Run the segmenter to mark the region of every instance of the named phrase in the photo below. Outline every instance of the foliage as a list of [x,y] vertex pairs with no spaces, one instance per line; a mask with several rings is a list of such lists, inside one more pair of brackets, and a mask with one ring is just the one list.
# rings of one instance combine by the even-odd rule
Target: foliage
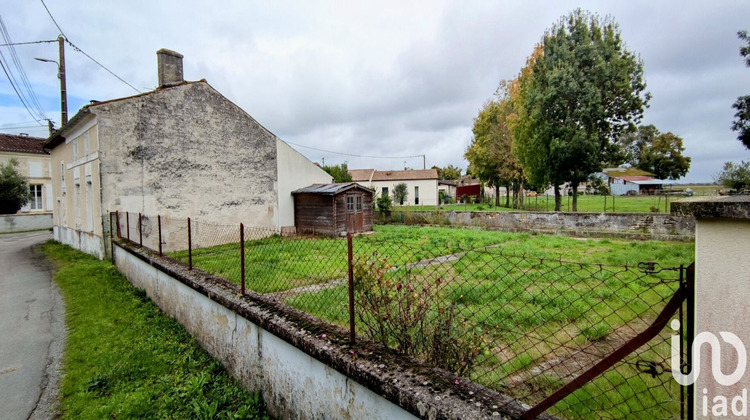
[[210,357],[179,323],[162,313],[150,300],[144,291],[135,289],[109,261],[102,261],[63,245],[50,241],[42,249],[59,265],[53,279],[61,289],[65,301],[68,336],[65,352],[61,396],[62,419],[145,418],[267,418],[260,395],[249,393],[227,373],[220,363]]
[[442,168],[433,165],[432,169],[436,169],[438,172],[438,176],[440,180],[456,180],[461,177],[462,169],[454,166],[452,164],[446,167]]
[[598,195],[610,195],[610,190],[603,178],[595,175],[591,175],[588,180],[587,193]]
[[30,201],[30,197],[29,190],[29,186],[25,178],[18,171],[18,162],[15,158],[11,158],[6,164],[0,164],[0,214],[14,214]]
[[632,166],[654,174],[657,179],[671,179],[675,180],[687,174],[692,158],[681,155],[684,150],[683,139],[670,132],[662,134],[654,125],[638,126],[637,131],[625,133],[618,138],[618,143],[623,153],[623,159]]
[[394,186],[393,193],[393,201],[398,203],[402,206],[407,199],[408,195],[408,188],[406,183],[399,183]]
[[[734,115],[735,119],[732,125],[732,130],[739,132],[738,138],[746,148],[750,149],[750,95],[748,95],[739,97],[733,106],[738,112]],[[745,60],[745,64],[750,68],[750,37],[747,31],[738,31],[738,38],[747,43],[747,45],[740,48],[740,54]]]
[[[534,61],[532,82],[522,99],[532,124],[532,136],[528,136],[526,148],[535,154],[542,153],[543,157],[534,156],[544,165],[534,165],[529,171],[546,171],[546,176],[535,174],[534,178],[548,179],[555,187],[568,180],[574,191],[592,173],[601,171],[602,165],[616,149],[611,140],[623,132],[635,128],[651,95],[644,94],[643,63],[634,53],[626,49],[617,24],[609,16],[603,19],[579,9],[562,18],[546,32],[543,41],[543,54]],[[577,211],[577,194],[573,194],[573,211]],[[559,209],[559,189],[556,187],[556,209]]]
[[733,162],[725,162],[722,172],[717,175],[716,181],[720,184],[728,188],[739,191],[745,189],[750,189],[750,161],[746,162],[742,161],[741,163],[737,164]]
[[355,299],[358,319],[365,327],[366,336],[387,346],[393,346],[402,353],[419,357],[435,366],[449,370],[458,375],[468,373],[483,348],[483,335],[481,330],[467,329],[465,321],[458,316],[455,304],[443,298],[440,291],[441,279],[433,280],[423,280],[410,276],[408,271],[396,269],[389,264],[387,258],[372,257],[361,260],[354,266]]
[[387,214],[391,211],[392,203],[391,197],[387,194],[383,194],[378,197],[376,201],[377,208],[379,212]]
[[324,166],[321,168],[333,177],[335,183],[341,183],[352,182],[353,178],[349,172],[347,164],[343,163],[345,164],[330,166]]

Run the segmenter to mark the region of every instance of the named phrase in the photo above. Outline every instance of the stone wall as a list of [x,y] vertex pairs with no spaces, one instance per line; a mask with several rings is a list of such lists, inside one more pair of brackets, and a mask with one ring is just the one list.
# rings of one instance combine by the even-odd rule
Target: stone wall
[[38,214],[24,214],[0,215],[0,233],[22,232],[27,231],[49,229],[53,227],[53,213],[40,213]]
[[449,224],[457,226],[473,226],[492,230],[513,231],[526,231],[584,236],[612,236],[674,240],[690,240],[694,239],[695,221],[693,217],[658,213],[575,213],[531,212],[403,212],[393,211],[392,220],[416,223],[422,222],[430,224]]

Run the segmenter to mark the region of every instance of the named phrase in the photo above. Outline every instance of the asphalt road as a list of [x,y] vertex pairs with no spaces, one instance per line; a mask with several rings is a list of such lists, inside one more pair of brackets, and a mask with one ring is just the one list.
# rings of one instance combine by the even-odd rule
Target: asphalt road
[[28,233],[0,235],[0,420],[29,419],[49,419],[54,417],[56,408],[55,402],[58,394],[60,361],[64,340],[64,306],[59,290],[53,281],[51,267],[44,259],[43,255],[34,251],[35,247],[51,238],[51,234],[46,231]]

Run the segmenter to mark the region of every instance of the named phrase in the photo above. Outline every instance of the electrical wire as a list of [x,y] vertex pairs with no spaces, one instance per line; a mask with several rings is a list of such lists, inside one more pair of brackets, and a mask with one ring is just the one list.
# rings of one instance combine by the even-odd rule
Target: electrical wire
[[127,85],[138,93],[142,93],[142,92],[103,65],[74,44],[70,40],[59,25],[45,3],[44,0],[40,0],[51,19],[67,43],[76,51],[81,53],[103,69],[122,82]]
[[298,144],[286,141],[287,144],[323,152],[352,157],[367,158],[397,159],[412,158],[424,157],[424,155],[400,156],[391,157],[385,156],[374,156],[351,154],[321,149],[303,145]]
[[50,43],[59,42],[56,40],[43,40],[41,41],[20,42],[12,43],[0,44],[0,47],[7,46],[29,45],[33,44]]
[[[43,120],[47,118],[35,92],[33,89],[20,60],[19,59],[14,47],[12,46],[7,47],[10,53],[11,58],[25,90],[28,102],[33,106],[38,117]],[[0,32],[6,43],[12,43],[12,41],[3,20],[0,14]],[[7,64],[7,62],[0,49],[0,56]]]
[[[9,80],[11,85],[24,106],[30,116],[36,120],[37,117],[34,115],[22,96],[19,92],[16,86],[13,82],[11,77],[8,72],[5,65],[1,59],[0,61],[0,65],[5,73]],[[38,120],[37,122],[42,126],[43,126]]]

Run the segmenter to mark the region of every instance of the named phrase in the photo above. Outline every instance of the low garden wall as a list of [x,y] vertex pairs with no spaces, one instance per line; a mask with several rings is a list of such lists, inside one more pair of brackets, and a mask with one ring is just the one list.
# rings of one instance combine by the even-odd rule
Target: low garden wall
[[526,231],[584,236],[611,236],[667,240],[694,240],[695,220],[692,216],[682,216],[660,213],[575,213],[553,212],[484,212],[398,211],[394,211],[389,218],[391,222],[414,224],[439,224],[459,226],[470,226],[493,230],[514,231]]
[[0,233],[8,233],[50,229],[53,225],[53,213],[36,213],[34,214],[24,214],[0,215]]
[[286,419],[350,418],[355,419],[398,419],[407,418],[446,419],[517,418],[528,408],[508,397],[474,384],[443,370],[430,367],[370,342],[349,343],[347,332],[252,292],[241,297],[237,286],[196,269],[190,270],[183,264],[123,241],[114,240],[113,259],[118,268],[134,286],[145,290],[150,298],[166,313],[178,320],[201,345],[251,391],[260,390],[271,414]]

